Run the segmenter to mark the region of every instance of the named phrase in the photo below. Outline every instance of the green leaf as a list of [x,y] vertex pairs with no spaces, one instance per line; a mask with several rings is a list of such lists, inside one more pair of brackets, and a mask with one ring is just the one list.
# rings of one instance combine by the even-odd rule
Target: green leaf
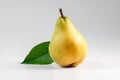
[[32,49],[26,57],[24,61],[23,60],[22,64],[51,64],[53,61],[50,56],[49,53],[48,49],[50,41],[46,42],[41,43],[34,47]]

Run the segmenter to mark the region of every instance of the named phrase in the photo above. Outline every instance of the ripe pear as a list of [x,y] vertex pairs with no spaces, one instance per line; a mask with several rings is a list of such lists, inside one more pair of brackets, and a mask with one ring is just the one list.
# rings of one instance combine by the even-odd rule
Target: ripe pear
[[64,67],[75,67],[79,64],[85,59],[88,48],[87,49],[87,44],[85,39],[82,35],[74,26],[68,17],[64,16],[62,12],[62,9],[59,9],[60,11],[61,16],[58,19],[56,23],[55,30],[53,34],[52,38],[49,45],[49,51],[50,55],[54,62],[55,62],[61,66]]

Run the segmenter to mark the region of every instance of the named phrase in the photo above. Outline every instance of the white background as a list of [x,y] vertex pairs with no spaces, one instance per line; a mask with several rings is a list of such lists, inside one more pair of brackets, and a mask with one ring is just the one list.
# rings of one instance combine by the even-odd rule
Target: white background
[[[0,80],[120,80],[120,1],[118,0],[68,0],[63,1],[57,0],[4,0],[0,0]],[[68,16],[76,27],[83,35],[86,39],[89,47],[88,54],[85,60],[82,64],[75,68],[62,68],[58,66],[58,65],[54,63],[49,65],[28,65],[20,64],[24,59],[31,49],[33,47],[39,43],[41,42],[50,40],[52,36],[57,18],[59,17],[59,13],[58,11],[59,7],[63,9],[64,15]]]

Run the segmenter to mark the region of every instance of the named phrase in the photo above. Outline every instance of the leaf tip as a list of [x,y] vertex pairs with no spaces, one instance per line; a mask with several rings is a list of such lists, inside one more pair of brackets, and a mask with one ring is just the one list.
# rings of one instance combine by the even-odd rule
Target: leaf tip
[[25,61],[23,61],[19,64],[25,64]]

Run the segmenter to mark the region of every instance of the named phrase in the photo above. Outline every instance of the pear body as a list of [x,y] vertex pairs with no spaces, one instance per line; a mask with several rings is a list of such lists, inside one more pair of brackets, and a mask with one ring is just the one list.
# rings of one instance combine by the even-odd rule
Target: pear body
[[68,17],[63,17],[65,18],[59,17],[56,23],[55,30],[53,34],[52,38],[49,45],[49,52],[52,59],[58,64],[63,67],[74,67],[81,63],[84,59],[86,56],[87,51],[88,47],[87,49],[87,44],[84,38],[81,34],[74,26]]

